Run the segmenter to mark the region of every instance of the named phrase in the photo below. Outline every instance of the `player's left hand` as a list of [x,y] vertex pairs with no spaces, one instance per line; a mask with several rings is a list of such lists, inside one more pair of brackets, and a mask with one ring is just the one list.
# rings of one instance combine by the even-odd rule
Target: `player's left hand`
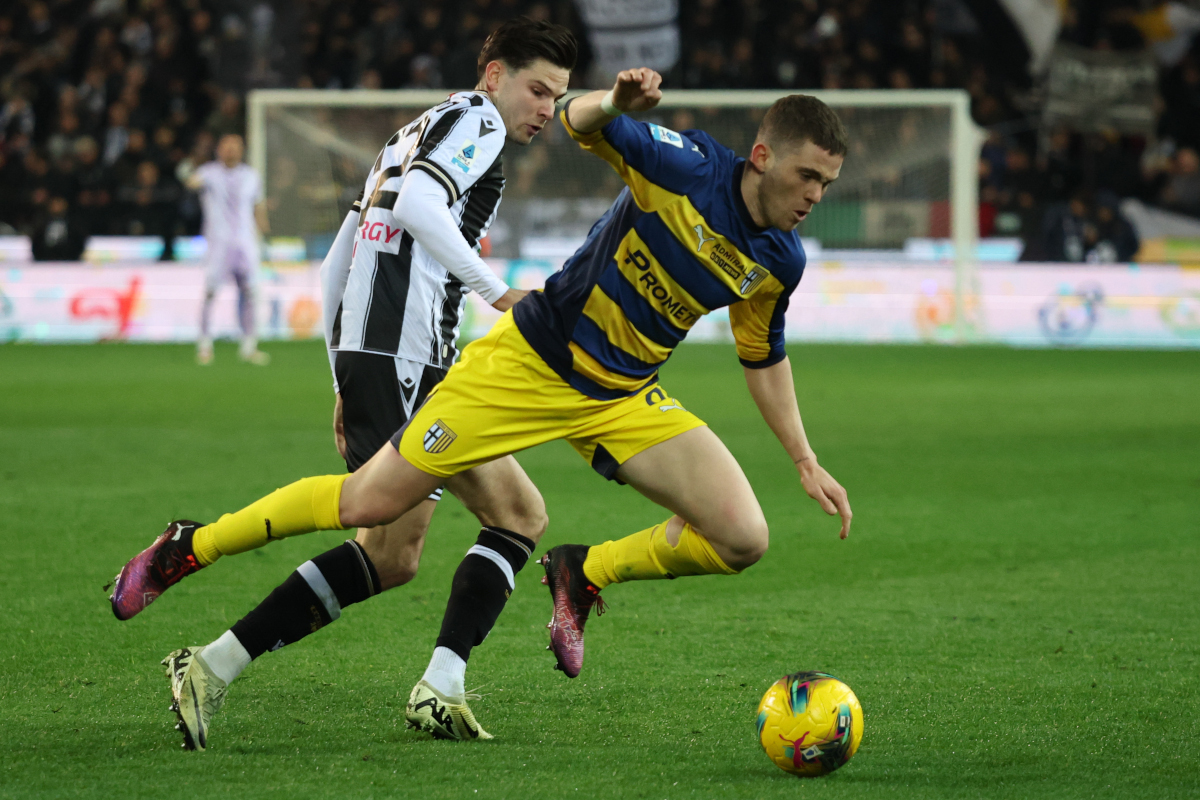
[[822,467],[816,462],[815,458],[807,458],[797,464],[803,486],[809,496],[818,502],[827,514],[840,516],[841,521],[840,539],[846,539],[849,533],[853,514],[848,499],[846,490]]
[[501,312],[505,312],[530,293],[526,290],[509,288],[505,294],[492,303],[493,308]]
[[638,68],[620,72],[617,76],[613,89],[613,104],[621,111],[626,113],[631,112],[645,111],[655,107],[662,98],[662,93],[659,87],[662,80],[660,73],[648,68]]
[[336,396],[333,422],[333,426],[335,437],[335,444],[340,456],[344,459],[346,455],[346,442],[344,433],[343,412],[343,401],[339,391]]

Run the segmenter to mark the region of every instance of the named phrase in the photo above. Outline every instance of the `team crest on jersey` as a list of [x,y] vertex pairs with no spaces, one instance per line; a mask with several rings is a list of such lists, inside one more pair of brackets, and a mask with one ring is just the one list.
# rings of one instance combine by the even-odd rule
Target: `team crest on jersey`
[[473,141],[468,139],[463,144],[455,156],[451,159],[451,163],[458,167],[464,172],[469,172],[477,153],[477,149]]
[[458,436],[450,430],[446,424],[439,419],[434,422],[424,435],[423,444],[425,451],[436,454],[445,451]]
[[683,139],[681,135],[672,130],[650,123],[649,126],[652,137],[659,141],[681,149],[683,148]]
[[753,292],[768,274],[761,270],[752,268],[745,276],[742,281],[740,287],[740,292],[743,296],[747,296]]

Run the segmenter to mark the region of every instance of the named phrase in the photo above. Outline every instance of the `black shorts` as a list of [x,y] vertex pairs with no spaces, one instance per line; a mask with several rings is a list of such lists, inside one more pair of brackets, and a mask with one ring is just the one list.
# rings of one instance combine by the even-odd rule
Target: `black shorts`
[[335,371],[343,405],[342,411],[346,451],[345,461],[350,472],[357,470],[377,452],[422,404],[430,391],[445,378],[446,370],[388,355],[340,350],[336,355]]

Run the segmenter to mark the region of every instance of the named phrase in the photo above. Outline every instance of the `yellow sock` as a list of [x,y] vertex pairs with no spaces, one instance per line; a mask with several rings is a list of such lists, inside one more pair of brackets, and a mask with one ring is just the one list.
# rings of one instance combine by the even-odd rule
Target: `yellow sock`
[[666,533],[667,523],[666,522],[616,541],[609,541],[589,549],[584,565],[585,576],[601,590],[612,583],[636,580],[669,579],[684,576],[714,574],[736,574],[740,572],[727,566],[713,549],[710,543],[689,524],[684,525],[677,545],[673,547],[667,542]]
[[236,554],[263,546],[269,541],[319,530],[343,530],[339,515],[339,504],[342,487],[349,474],[306,478],[279,489],[239,511],[224,515],[216,522],[196,530],[193,536],[193,550],[199,563],[206,567],[222,555]]

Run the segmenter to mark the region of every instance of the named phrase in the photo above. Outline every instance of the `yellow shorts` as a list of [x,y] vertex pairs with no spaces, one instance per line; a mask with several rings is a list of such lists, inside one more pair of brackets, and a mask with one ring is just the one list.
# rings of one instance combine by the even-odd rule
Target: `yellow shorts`
[[425,472],[445,478],[487,462],[555,439],[565,439],[599,472],[610,480],[621,464],[649,447],[706,424],[668,395],[657,383],[628,398],[606,401],[590,398],[569,385],[543,361],[518,330],[510,312],[505,314],[487,335],[466,347],[461,359],[391,441],[405,459]]

